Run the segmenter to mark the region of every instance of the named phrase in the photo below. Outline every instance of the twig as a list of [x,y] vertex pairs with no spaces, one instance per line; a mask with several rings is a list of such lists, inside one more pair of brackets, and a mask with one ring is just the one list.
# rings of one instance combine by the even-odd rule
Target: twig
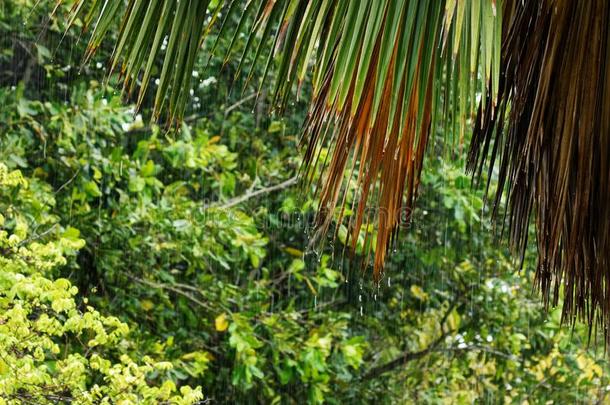
[[60,186],[54,193],[55,194],[57,194],[64,188],[74,180],[79,173],[81,169],[80,166],[78,169],[69,180]]
[[224,116],[227,117],[229,113],[237,108],[243,104],[256,97],[258,93],[253,93],[248,96],[240,100],[228,107],[224,110]]
[[20,242],[17,246],[17,247],[21,247],[28,244],[33,241],[39,239],[40,239],[52,232],[57,226],[57,224],[53,224],[50,228],[43,232],[39,234],[35,234],[28,238]]
[[189,294],[178,288],[172,285],[163,284],[149,281],[127,274],[129,278],[137,282],[154,288],[168,290],[180,295],[184,297],[190,301],[195,304],[211,311],[212,309],[208,304],[203,302]]
[[[229,113],[239,107],[243,104],[255,97],[258,94],[254,93],[246,97],[227,107],[223,113],[226,118],[229,114]],[[193,114],[183,118],[183,123],[192,123],[204,118],[209,118],[212,116],[208,113],[204,113],[202,114]],[[139,128],[134,128],[126,132],[130,133],[138,133],[150,131],[152,128],[149,124]],[[160,123],[159,126],[167,126],[167,124]]]
[[271,193],[275,191],[284,189],[289,187],[297,183],[299,177],[295,176],[279,184],[267,187],[251,192],[249,192],[240,196],[233,198],[222,204],[220,202],[216,202],[203,206],[204,209],[214,208],[227,209],[253,198],[257,197],[261,195]]
[[311,311],[317,311],[321,309],[335,306],[347,303],[347,300],[335,300],[333,301],[325,302],[317,305],[316,307],[312,308],[306,308],[296,311],[300,314],[305,314],[310,312]]
[[488,346],[480,345],[469,345],[462,347],[450,347],[438,350],[438,351],[449,352],[474,351],[479,351],[488,353],[493,355],[511,360],[518,361],[519,359],[518,357],[492,348]]
[[456,299],[449,307],[441,319],[440,324],[442,332],[440,336],[436,339],[427,347],[421,351],[413,352],[404,352],[394,359],[382,365],[370,369],[367,373],[362,376],[363,381],[374,378],[399,366],[408,362],[419,359],[436,350],[436,349],[449,334],[454,331],[448,330],[444,330],[444,324],[448,317],[455,307],[457,303]]

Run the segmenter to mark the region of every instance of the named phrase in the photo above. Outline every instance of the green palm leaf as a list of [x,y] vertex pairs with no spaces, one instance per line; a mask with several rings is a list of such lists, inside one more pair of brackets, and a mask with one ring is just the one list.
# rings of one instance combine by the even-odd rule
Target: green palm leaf
[[[227,16],[243,8],[238,28],[251,30],[238,70],[242,69],[246,57],[253,52],[255,64],[264,50],[263,43],[253,50],[254,38],[275,35],[274,51],[280,59],[276,74],[274,100],[282,109],[296,84],[302,84],[308,70],[313,66],[313,95],[309,118],[305,125],[305,168],[312,171],[325,138],[331,139],[332,153],[324,174],[325,180],[319,189],[320,207],[317,223],[321,232],[327,232],[337,206],[344,206],[348,173],[356,173],[360,197],[348,225],[353,244],[367,222],[377,223],[375,251],[375,276],[380,277],[389,241],[399,225],[400,212],[410,212],[414,204],[426,147],[434,119],[441,116],[461,117],[461,134],[475,105],[470,99],[477,90],[485,91],[491,80],[492,61],[498,66],[499,40],[494,35],[502,24],[493,1],[395,0],[374,0],[366,2],[337,2],[326,0],[252,0],[239,7],[236,1],[227,2]],[[112,20],[123,11],[121,29],[112,64],[125,78],[125,90],[131,93],[138,77],[142,76],[138,102],[139,106],[147,90],[155,58],[160,54],[161,40],[168,38],[155,99],[153,118],[157,119],[165,106],[170,123],[178,122],[182,116],[194,61],[205,30],[207,1],[193,0],[178,2],[174,0],[130,1],[125,10],[119,6],[120,0],[92,0],[89,14],[93,27],[88,56],[98,47]],[[375,217],[365,214],[374,204],[379,208]],[[255,24],[246,29],[247,21],[252,18]],[[267,55],[267,70],[274,55]],[[467,63],[473,58],[481,63]]]
[[[326,233],[339,211],[339,223],[346,222],[352,246],[363,231],[374,243],[365,244],[374,256],[374,277],[380,278],[387,251],[406,214],[414,207],[427,145],[432,131],[442,126],[446,137],[464,142],[465,132],[474,126],[468,165],[476,174],[499,165],[499,186],[494,205],[496,213],[505,190],[508,195],[510,239],[520,250],[525,248],[531,211],[535,211],[539,254],[538,280],[547,300],[552,289],[555,303],[561,285],[565,285],[565,315],[580,314],[592,323],[597,309],[603,311],[605,324],[610,320],[610,231],[610,163],[610,107],[609,6],[605,0],[580,1],[558,0],[391,0],[344,1],[316,0],[231,0],[224,5],[226,15],[220,33],[228,30],[227,19],[242,10],[238,30],[251,32],[238,70],[243,70],[246,57],[254,54],[254,63],[265,59],[265,80],[273,58],[278,58],[273,100],[281,108],[312,69],[312,98],[304,132],[304,179],[312,179],[312,172],[321,166],[324,175],[317,192],[320,202],[316,223],[320,234]],[[208,10],[208,0],[130,0],[124,9],[122,0],[80,0],[74,11],[82,14],[92,33],[87,58],[96,50],[113,21],[122,15],[121,29],[112,64],[125,78],[125,91],[131,91],[140,80],[139,104],[148,88],[154,62],[161,54],[164,60],[155,99],[154,119],[166,110],[169,124],[179,122],[184,111],[194,62],[207,27],[208,17],[213,21],[221,6]],[[348,180],[357,178],[352,214],[344,219]],[[255,38],[274,35],[272,54],[266,55],[262,44],[254,48]],[[328,160],[320,161],[321,145],[331,145]],[[370,232],[370,224],[376,224],[375,238]]]

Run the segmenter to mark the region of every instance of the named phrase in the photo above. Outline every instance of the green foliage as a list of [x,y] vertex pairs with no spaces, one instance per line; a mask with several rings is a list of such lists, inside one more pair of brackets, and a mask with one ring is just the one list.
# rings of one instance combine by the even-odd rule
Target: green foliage
[[[561,327],[558,310],[546,315],[536,296],[531,296],[531,252],[520,272],[509,254],[494,243],[491,226],[479,220],[488,212],[479,189],[463,176],[462,161],[444,152],[442,142],[430,149],[430,169],[422,179],[417,209],[397,243],[385,277],[378,286],[363,276],[358,261],[343,260],[345,235],[339,230],[337,238],[308,249],[313,202],[294,189],[265,190],[294,176],[300,162],[295,137],[305,109],[297,103],[287,119],[265,118],[264,96],[256,104],[235,93],[227,82],[238,67],[232,61],[220,72],[221,58],[210,59],[215,78],[206,77],[202,61],[197,61],[199,82],[186,113],[190,123],[177,132],[146,126],[120,98],[112,83],[102,85],[96,72],[59,76],[74,57],[61,46],[47,70],[49,81],[26,81],[10,63],[1,64],[0,73],[17,81],[0,86],[0,400],[10,403],[157,403],[193,403],[210,399],[220,403],[458,403],[489,402],[528,403],[604,401],[609,383],[606,358],[594,348],[586,350],[587,334],[578,323],[572,331]],[[14,0],[3,9],[0,37],[9,42],[24,16]],[[22,35],[48,49],[57,49],[53,35],[37,41],[29,27]],[[27,27],[49,15],[43,6],[30,17]],[[64,15],[58,12],[51,26],[64,27]],[[229,47],[223,38],[217,43],[219,55]],[[235,48],[244,49],[246,39],[236,38]],[[346,215],[351,215],[351,194],[346,202]],[[366,251],[363,237],[357,252]],[[43,67],[35,61],[34,72]]]
[[[0,162],[0,227],[1,272],[0,277],[0,397],[0,403],[55,403],[74,400],[80,403],[149,402],[194,403],[203,398],[200,387],[193,389],[185,385],[178,390],[173,381],[160,377],[173,367],[172,363],[146,356],[135,362],[130,355],[129,326],[114,316],[104,316],[87,303],[87,298],[77,299],[78,289],[65,278],[49,278],[55,269],[65,265],[84,245],[78,231],[72,227],[62,228],[50,212],[56,204],[48,185],[24,178],[18,170],[10,171]],[[153,372],[161,376],[155,379],[150,378]]]

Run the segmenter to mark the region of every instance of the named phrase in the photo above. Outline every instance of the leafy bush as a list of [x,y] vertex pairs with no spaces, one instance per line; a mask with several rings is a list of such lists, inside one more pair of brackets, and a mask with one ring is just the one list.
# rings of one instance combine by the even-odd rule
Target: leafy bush
[[52,403],[74,401],[80,403],[143,402],[165,402],[191,404],[203,398],[200,386],[195,389],[183,385],[179,390],[171,380],[159,377],[156,383],[150,378],[152,373],[162,374],[173,367],[171,362],[146,356],[135,362],[130,355],[129,326],[114,316],[104,316],[87,303],[87,299],[77,300],[78,289],[65,278],[53,278],[53,272],[67,263],[84,245],[77,229],[62,227],[50,213],[56,202],[49,186],[34,179],[25,179],[19,170],[9,171],[5,164],[0,163],[0,238],[0,267],[0,361],[0,403],[16,403],[21,402]]

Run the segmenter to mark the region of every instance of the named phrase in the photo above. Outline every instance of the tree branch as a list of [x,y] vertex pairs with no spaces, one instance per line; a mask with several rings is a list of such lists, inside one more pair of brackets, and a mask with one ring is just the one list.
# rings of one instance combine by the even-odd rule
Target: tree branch
[[204,206],[204,209],[214,208],[227,209],[253,198],[287,188],[297,183],[299,177],[295,176],[281,183],[254,191],[246,193],[240,196],[233,198],[222,204],[219,202],[215,202]]
[[436,349],[436,348],[446,337],[451,332],[447,331],[442,333],[439,337],[423,350],[416,352],[405,352],[394,359],[380,366],[372,368],[361,378],[364,380],[368,380],[379,376],[382,374],[392,370],[397,367],[408,362],[419,359],[425,356]]
[[240,100],[228,107],[224,110],[224,116],[227,117],[231,111],[235,110],[237,108],[243,104],[254,98],[259,94],[257,93],[253,93]]
[[419,359],[434,351],[452,331],[450,330],[444,330],[444,324],[448,317],[455,307],[458,301],[454,301],[444,314],[440,321],[441,330],[442,332],[440,336],[436,339],[427,347],[421,351],[413,352],[404,352],[394,359],[384,364],[371,369],[360,378],[363,380],[368,380],[379,376],[382,374],[392,370],[397,367],[411,361]]
[[81,168],[79,167],[69,180],[63,184],[56,190],[55,190],[54,194],[58,194],[58,193],[72,182],[77,176],[80,172]]
[[129,278],[138,283],[154,288],[170,291],[182,296],[193,303],[197,305],[210,311],[214,310],[209,304],[205,303],[189,294],[181,289],[173,285],[158,283],[138,278],[129,274],[126,274]]
[[43,232],[39,234],[34,234],[28,238],[18,243],[17,246],[18,248],[26,245],[36,240],[42,239],[43,238],[47,235],[54,231],[57,228],[58,224],[53,224],[52,226]]

